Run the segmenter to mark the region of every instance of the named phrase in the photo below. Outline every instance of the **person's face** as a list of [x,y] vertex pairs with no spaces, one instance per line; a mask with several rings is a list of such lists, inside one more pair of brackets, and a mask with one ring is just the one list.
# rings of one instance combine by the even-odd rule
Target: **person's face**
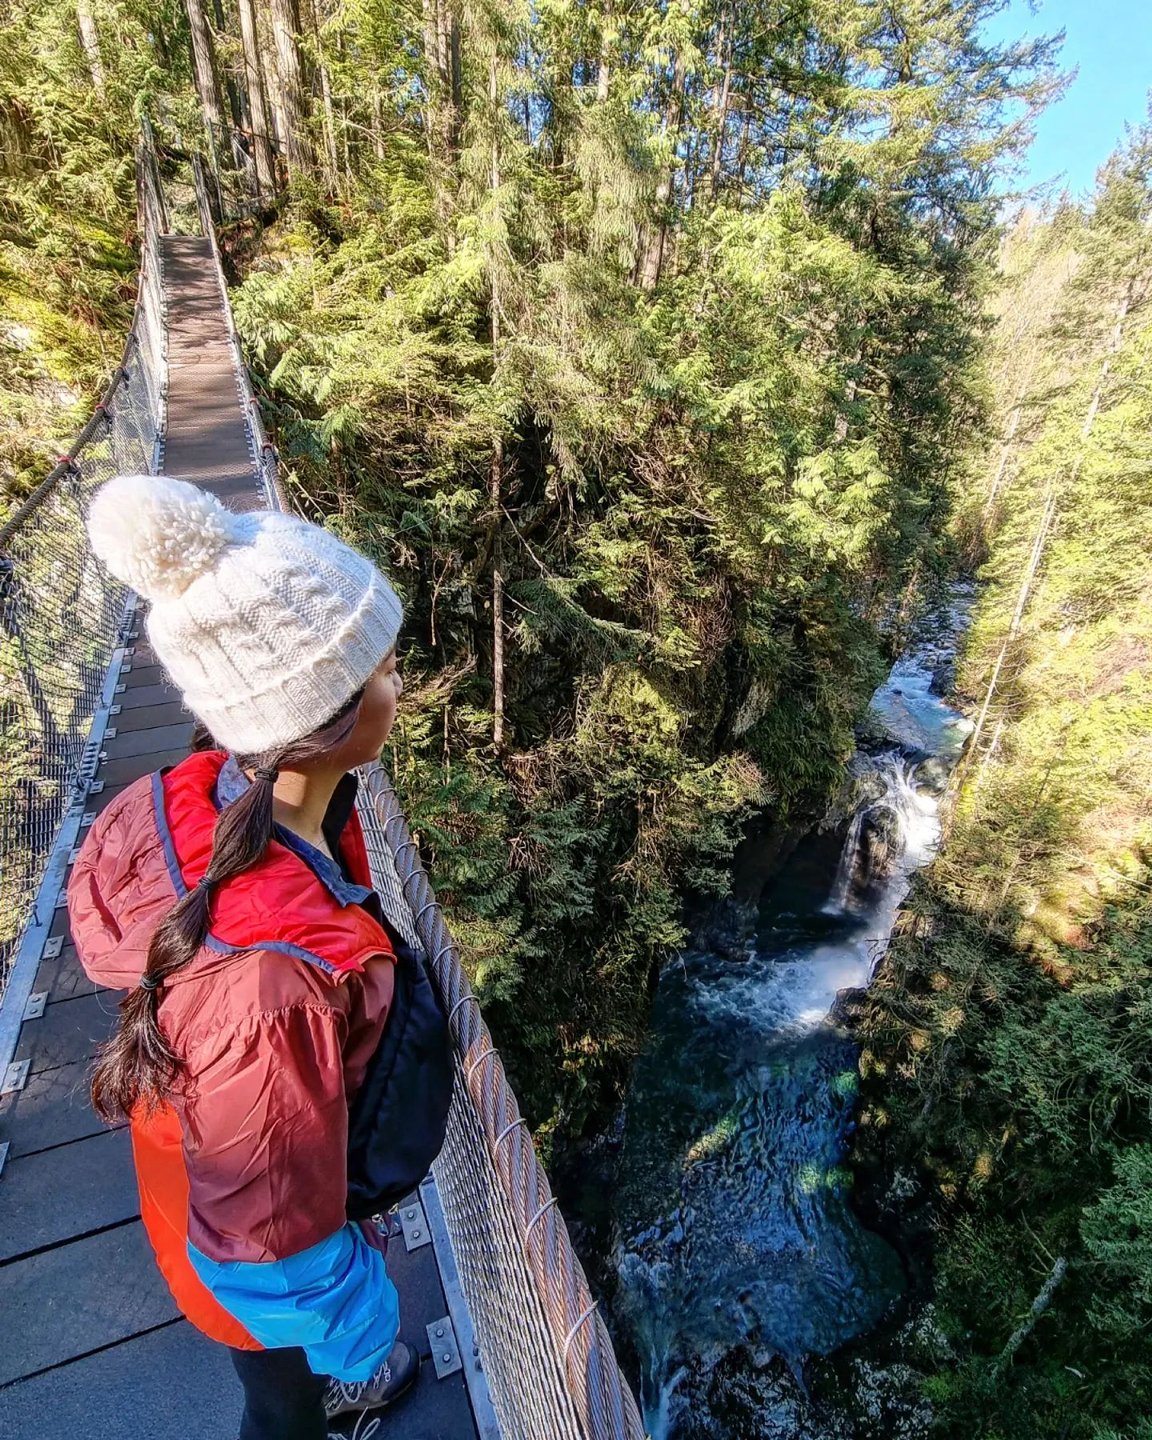
[[350,770],[377,759],[392,729],[403,685],[394,646],[374,672],[366,684],[357,724],[333,759],[341,770]]

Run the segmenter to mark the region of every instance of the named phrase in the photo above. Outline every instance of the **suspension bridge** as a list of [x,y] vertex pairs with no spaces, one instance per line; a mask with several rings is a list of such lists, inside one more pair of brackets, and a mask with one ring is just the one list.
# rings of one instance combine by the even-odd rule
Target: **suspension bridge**
[[[87,1081],[94,1052],[115,1026],[118,996],[86,980],[70,941],[63,898],[69,866],[89,824],[126,784],[186,757],[193,722],[146,643],[136,599],[107,574],[88,548],[83,518],[93,493],[115,473],[150,471],[193,480],[237,508],[283,507],[275,452],[264,433],[231,315],[203,166],[196,159],[183,206],[174,203],[146,129],[137,158],[140,265],[137,307],[120,368],[67,454],[0,530],[0,1265],[0,1432],[9,1440],[122,1440],[135,1436],[235,1440],[241,1396],[225,1354],[181,1319],[155,1268],[140,1222],[127,1131],[101,1125],[88,1104]],[[387,1264],[400,1292],[402,1328],[424,1354],[424,1378],[410,1398],[384,1416],[384,1434],[401,1440],[643,1440],[643,1425],[491,1039],[385,770],[379,764],[364,771],[360,806],[378,890],[394,925],[423,949],[449,1016],[456,1056],[456,1085],[447,1141],[431,1172],[397,1211]]]

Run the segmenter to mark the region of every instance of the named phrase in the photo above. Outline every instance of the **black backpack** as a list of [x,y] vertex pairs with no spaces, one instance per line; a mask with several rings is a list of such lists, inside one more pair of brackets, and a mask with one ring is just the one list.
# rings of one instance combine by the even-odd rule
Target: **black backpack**
[[349,1112],[347,1217],[355,1221],[385,1211],[411,1193],[425,1176],[444,1143],[453,1085],[454,1069],[449,1028],[439,992],[429,976],[424,955],[405,942],[385,920],[396,958],[393,1002],[383,1032]]

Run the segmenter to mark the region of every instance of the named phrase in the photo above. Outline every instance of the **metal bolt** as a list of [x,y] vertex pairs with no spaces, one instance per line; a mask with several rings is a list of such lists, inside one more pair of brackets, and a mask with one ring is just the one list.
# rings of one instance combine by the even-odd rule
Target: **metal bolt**
[[413,1228],[413,1239],[419,1239],[421,1235],[421,1232],[419,1228]]
[[438,1326],[435,1331],[436,1338],[442,1338],[444,1334],[444,1330],[443,1326]]
[[452,1358],[450,1353],[447,1352],[442,1355],[442,1359],[445,1364],[450,1363]]
[[414,1209],[409,1209],[406,1213],[406,1218],[410,1220],[414,1218],[416,1213]]

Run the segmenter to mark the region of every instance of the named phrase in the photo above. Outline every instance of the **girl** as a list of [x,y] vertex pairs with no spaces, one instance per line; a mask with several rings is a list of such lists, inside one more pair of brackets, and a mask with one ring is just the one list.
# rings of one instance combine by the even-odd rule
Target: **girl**
[[84,971],[100,984],[128,989],[117,1033],[102,1052],[92,1086],[95,1107],[109,1121],[129,1117],[142,1215],[162,1273],[183,1313],[209,1336],[228,1345],[246,1397],[240,1440],[324,1440],[335,1415],[387,1405],[416,1381],[420,1356],[399,1337],[398,1296],[385,1268],[384,1241],[367,1217],[375,1200],[399,1198],[389,1154],[404,1156],[398,1184],[411,1189],[438,1149],[451,1081],[446,1029],[425,1026],[423,1049],[412,1059],[424,973],[388,926],[374,891],[355,808],[355,767],[377,758],[392,726],[402,686],[394,651],[403,609],[391,585],[367,559],[327,532],[284,513],[231,513],[209,494],[182,481],[148,476],[117,478],[96,495],[87,524],[94,549],[112,572],[152,603],[147,624],[152,649],[218,746],[127,786],[93,824],[74,867],[68,893],[72,933]]

